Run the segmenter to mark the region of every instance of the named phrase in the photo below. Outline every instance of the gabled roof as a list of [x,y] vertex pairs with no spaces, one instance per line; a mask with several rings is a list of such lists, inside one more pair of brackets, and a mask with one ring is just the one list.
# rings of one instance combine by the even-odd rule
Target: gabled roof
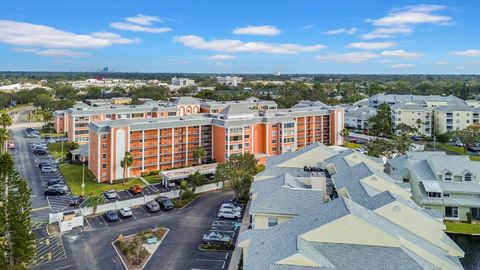
[[181,96],[183,97],[178,97],[173,103],[176,105],[181,105],[196,104],[200,104],[200,103],[197,98],[192,97],[188,96]]
[[[325,157],[337,154],[338,152],[318,142],[315,142],[297,151],[293,152],[286,152],[280,155],[267,157],[266,164],[267,168],[276,166],[287,161],[300,156],[310,151],[315,150],[319,150],[325,152]],[[322,161],[319,155],[319,159],[318,162]]]
[[301,189],[285,187],[281,187],[281,188],[271,193],[266,197],[262,199],[257,198],[253,200],[250,209],[250,213],[264,213],[273,214],[298,215],[307,212],[323,204],[323,193],[321,190],[309,189]]

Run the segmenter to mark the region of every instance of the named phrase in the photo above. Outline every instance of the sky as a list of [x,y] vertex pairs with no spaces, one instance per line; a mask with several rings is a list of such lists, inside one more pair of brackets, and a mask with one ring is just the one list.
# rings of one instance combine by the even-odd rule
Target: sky
[[95,71],[107,65],[112,71],[126,72],[237,73],[345,73],[368,74],[400,73],[445,74],[480,74],[480,1],[469,0],[421,2],[415,1],[387,1],[359,0],[341,1],[307,0],[217,1],[179,0],[175,1],[157,0],[88,0],[76,1],[54,0],[0,0],[0,71]]

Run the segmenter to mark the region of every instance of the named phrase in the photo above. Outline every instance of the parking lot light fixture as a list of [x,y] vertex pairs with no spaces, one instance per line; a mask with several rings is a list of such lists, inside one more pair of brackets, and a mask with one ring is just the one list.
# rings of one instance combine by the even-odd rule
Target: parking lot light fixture
[[85,164],[83,161],[82,166],[82,186],[81,184],[82,192],[82,196],[84,196],[84,190],[85,184],[84,180],[85,176]]

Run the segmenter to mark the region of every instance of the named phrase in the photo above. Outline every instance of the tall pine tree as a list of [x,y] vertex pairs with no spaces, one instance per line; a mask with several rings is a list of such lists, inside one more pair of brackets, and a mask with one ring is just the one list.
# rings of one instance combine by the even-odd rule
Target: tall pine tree
[[27,269],[35,253],[35,236],[31,230],[30,216],[31,206],[30,199],[31,191],[28,187],[25,181],[21,179],[15,169],[13,160],[9,154],[4,154],[0,156],[0,252],[0,269]]

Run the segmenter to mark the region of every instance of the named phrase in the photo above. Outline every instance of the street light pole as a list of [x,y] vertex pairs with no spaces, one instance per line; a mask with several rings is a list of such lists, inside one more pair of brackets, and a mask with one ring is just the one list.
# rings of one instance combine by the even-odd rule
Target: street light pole
[[63,163],[64,155],[64,148],[63,150],[64,146],[64,142],[62,138],[61,143],[61,160]]
[[85,169],[85,164],[83,161],[82,166],[82,186],[81,184],[82,192],[82,196],[84,196],[84,190],[85,184],[84,180],[85,172],[84,173]]

